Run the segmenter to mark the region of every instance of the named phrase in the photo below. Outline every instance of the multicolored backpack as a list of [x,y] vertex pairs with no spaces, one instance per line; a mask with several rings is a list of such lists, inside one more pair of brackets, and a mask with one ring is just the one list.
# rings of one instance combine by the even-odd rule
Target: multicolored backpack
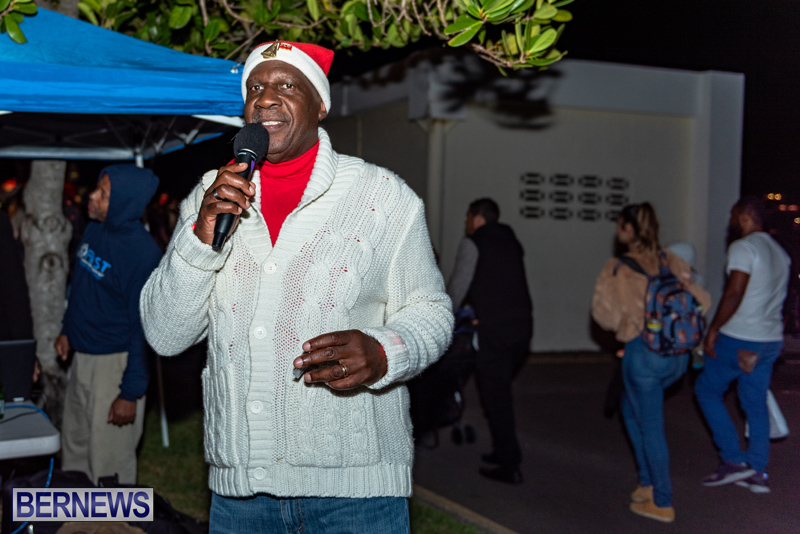
[[700,344],[704,336],[705,324],[702,306],[686,287],[670,270],[666,254],[662,252],[659,259],[659,275],[651,276],[632,258],[625,256],[620,259],[620,264],[625,264],[635,271],[644,275],[649,279],[645,297],[645,326],[640,335],[648,349],[664,356],[674,356],[690,352]]

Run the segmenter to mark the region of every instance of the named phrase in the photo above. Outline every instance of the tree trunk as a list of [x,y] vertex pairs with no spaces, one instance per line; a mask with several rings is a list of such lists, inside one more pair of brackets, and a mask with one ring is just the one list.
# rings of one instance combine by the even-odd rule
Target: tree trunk
[[42,379],[44,383],[44,408],[56,426],[60,428],[66,384],[66,374],[56,360],[56,353],[53,345],[60,332],[65,308],[66,284],[68,272],[68,245],[73,229],[63,213],[62,206],[63,187],[66,165],[65,161],[33,161],[31,169],[31,177],[24,191],[26,213],[21,232],[21,237],[25,250],[25,271],[29,291],[35,338],[37,342],[37,356],[42,368]]

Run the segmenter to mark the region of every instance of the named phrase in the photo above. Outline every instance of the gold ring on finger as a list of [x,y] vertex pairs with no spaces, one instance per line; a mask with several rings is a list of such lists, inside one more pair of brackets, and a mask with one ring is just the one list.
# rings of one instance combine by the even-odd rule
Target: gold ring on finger
[[349,376],[347,367],[342,363],[340,361],[339,364],[343,372],[343,374],[342,378],[346,378]]

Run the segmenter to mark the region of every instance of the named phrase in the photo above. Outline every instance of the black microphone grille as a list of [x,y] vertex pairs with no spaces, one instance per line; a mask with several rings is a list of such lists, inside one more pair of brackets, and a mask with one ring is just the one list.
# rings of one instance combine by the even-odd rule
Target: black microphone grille
[[263,125],[255,123],[248,123],[234,136],[234,155],[238,155],[242,149],[246,149],[252,152],[256,155],[256,162],[261,161],[267,153],[269,148],[269,133]]

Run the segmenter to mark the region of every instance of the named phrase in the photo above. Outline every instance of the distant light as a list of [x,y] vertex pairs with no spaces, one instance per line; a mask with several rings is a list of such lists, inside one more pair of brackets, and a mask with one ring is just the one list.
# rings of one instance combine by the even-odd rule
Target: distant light
[[797,204],[793,204],[788,206],[788,211],[795,212],[797,212],[800,208],[800,206],[796,205]]
[[0,188],[3,192],[8,193],[12,192],[17,186],[18,184],[17,180],[12,178],[5,181],[1,184],[0,183]]
[[787,209],[787,205],[783,204],[780,204],[779,206],[779,210],[782,211],[786,211]]
[[772,193],[770,193],[767,195],[767,199],[772,200],[774,200],[774,196],[776,196]]
[[800,218],[795,218],[794,221],[795,224],[800,224]]
[[778,201],[780,201],[782,199],[782,195],[779,193],[775,193],[774,195],[774,199]]

